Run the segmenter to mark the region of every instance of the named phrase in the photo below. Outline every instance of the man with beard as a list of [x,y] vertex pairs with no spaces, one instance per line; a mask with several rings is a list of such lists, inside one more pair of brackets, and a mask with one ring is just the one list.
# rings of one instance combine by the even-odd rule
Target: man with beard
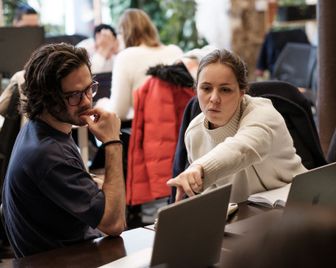
[[[6,231],[16,256],[21,257],[64,246],[88,239],[99,237],[104,233],[110,235],[118,235],[125,229],[125,191],[122,167],[122,145],[119,138],[120,120],[114,113],[92,108],[92,98],[97,91],[98,83],[93,80],[86,50],[62,43],[43,46],[34,52],[25,67],[25,83],[22,90],[26,98],[21,104],[22,111],[31,119],[20,131],[13,149],[4,184],[3,195],[3,215]],[[71,136],[72,125],[84,126],[88,125],[89,130],[106,146],[105,177],[101,190],[97,185],[85,168],[78,150]]]

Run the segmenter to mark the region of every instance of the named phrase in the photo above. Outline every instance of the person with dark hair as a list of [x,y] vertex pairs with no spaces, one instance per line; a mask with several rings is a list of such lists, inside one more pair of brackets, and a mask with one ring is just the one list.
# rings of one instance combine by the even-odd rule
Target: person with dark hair
[[[103,234],[118,235],[125,229],[125,189],[122,168],[122,145],[119,138],[120,120],[116,115],[97,108],[92,108],[92,98],[97,90],[98,84],[92,78],[87,50],[63,43],[42,46],[34,52],[25,66],[25,81],[22,90],[26,99],[22,100],[22,110],[29,119],[28,123],[21,129],[13,149],[3,187],[3,213],[6,231],[16,256],[21,257],[64,246],[88,239],[99,237]],[[73,125],[83,126],[88,125],[89,130],[104,144],[106,161],[105,168],[105,176],[101,190],[85,168],[77,147],[72,138],[71,133]]]
[[119,43],[115,29],[111,26],[107,24],[100,24],[94,27],[93,38],[89,38],[84,40],[77,44],[77,47],[84,47],[88,52],[90,57],[92,73],[97,73],[112,72],[114,61],[117,54],[119,50]]
[[34,26],[39,26],[39,16],[36,10],[27,4],[25,2],[24,4],[20,4],[15,10],[15,12],[13,22],[13,26],[17,27]]
[[245,63],[235,54],[225,49],[215,50],[201,59],[196,77],[196,83],[197,95],[202,112],[191,121],[185,133],[185,142],[190,166],[181,174],[167,182],[169,186],[177,187],[176,200],[181,200],[185,194],[191,196],[211,188],[229,183],[233,185],[231,195],[231,202],[238,202],[245,201],[250,194],[281,187],[292,181],[293,176],[306,171],[293,145],[293,141],[283,118],[272,105],[271,101],[267,99],[254,97],[245,94],[248,90],[247,68]]

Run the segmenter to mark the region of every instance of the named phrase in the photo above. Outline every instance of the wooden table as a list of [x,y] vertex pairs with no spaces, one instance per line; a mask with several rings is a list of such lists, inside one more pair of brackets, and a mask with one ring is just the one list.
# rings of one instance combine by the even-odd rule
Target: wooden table
[[[89,267],[97,267],[111,262],[128,255],[152,246],[154,238],[154,231],[144,228],[137,228],[125,232],[119,237],[105,237],[80,243],[70,246],[18,259],[12,261],[13,267],[31,267],[36,268],[43,267],[78,267],[82,268]],[[241,203],[237,212],[229,218],[229,222],[235,222],[261,213],[269,209]],[[225,245],[228,245],[230,241],[235,238],[229,237],[224,237]]]

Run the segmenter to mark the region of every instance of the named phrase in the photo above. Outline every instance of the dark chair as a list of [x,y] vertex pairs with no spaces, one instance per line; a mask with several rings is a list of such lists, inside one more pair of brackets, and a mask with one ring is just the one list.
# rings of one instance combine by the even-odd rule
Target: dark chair
[[266,81],[264,82],[259,82],[251,83],[250,88],[250,94],[253,96],[265,97],[272,101],[273,105],[284,118],[288,129],[292,137],[297,153],[302,159],[303,165],[308,169],[315,168],[327,164],[322,150],[316,126],[314,121],[310,103],[296,87],[288,83],[280,81]]
[[336,129],[335,129],[332,137],[330,143],[327,155],[327,159],[328,163],[331,163],[336,162]]
[[81,41],[88,38],[87,36],[78,34],[74,34],[72,35],[65,35],[49,36],[45,37],[45,44],[58,43],[64,42],[72,45],[76,45]]
[[309,44],[299,43],[287,43],[285,47],[284,47],[275,63],[272,78],[273,79],[284,81],[292,84],[297,87],[301,87],[307,89],[312,89],[312,81],[313,71],[317,63],[317,48]]
[[[267,98],[271,100],[274,106],[284,118],[294,143],[297,153],[302,159],[303,165],[308,169],[310,169],[324,165],[327,163],[324,156],[320,143],[318,134],[311,110],[310,103],[300,92],[296,87],[288,83],[280,81],[266,81],[262,82],[255,82],[250,84],[250,90],[249,95]],[[179,134],[179,137],[175,153],[173,165],[173,177],[177,176],[189,166],[184,140],[184,134],[191,120],[201,112],[197,97],[193,97],[188,104],[185,110]],[[175,188],[173,188],[169,203],[175,202]]]
[[103,73],[100,73],[94,74],[94,80],[98,82],[99,82],[98,90],[96,95],[94,96],[93,101],[94,102],[95,102],[101,98],[105,98],[103,97],[109,98],[111,94],[111,86],[112,76],[112,72],[107,72]]
[[257,69],[264,70],[269,70],[271,74],[273,74],[275,62],[276,62],[281,52],[287,43],[292,42],[309,44],[308,37],[303,29],[297,28],[299,29],[274,30],[269,31],[266,35],[260,51],[259,56],[257,60]]

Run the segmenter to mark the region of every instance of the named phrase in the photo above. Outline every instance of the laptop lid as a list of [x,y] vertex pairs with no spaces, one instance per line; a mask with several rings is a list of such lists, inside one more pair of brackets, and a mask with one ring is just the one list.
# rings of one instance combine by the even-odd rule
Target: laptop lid
[[287,201],[285,211],[289,208],[300,205],[311,205],[336,206],[336,162],[331,164],[330,164],[319,167],[298,175],[293,179],[292,185],[290,189]]
[[226,217],[231,190],[231,185],[225,185],[208,192],[173,204],[163,208],[159,211],[157,227],[151,260],[151,266],[164,265],[168,267],[207,267],[216,264],[219,260],[226,221]]

